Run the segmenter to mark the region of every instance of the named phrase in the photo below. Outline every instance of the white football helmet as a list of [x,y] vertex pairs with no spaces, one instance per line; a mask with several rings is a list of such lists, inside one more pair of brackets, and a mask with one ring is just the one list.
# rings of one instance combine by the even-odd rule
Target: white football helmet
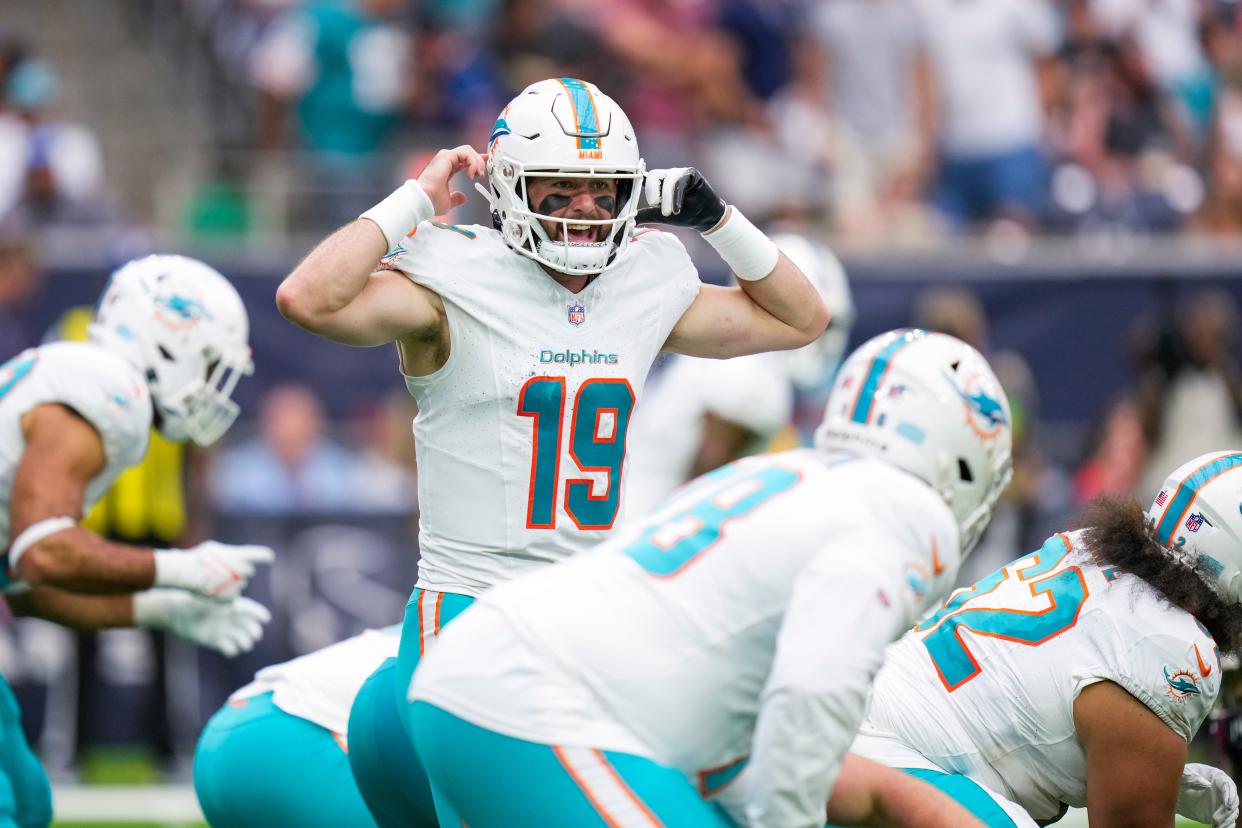
[[[526,88],[500,113],[489,140],[487,169],[491,190],[476,185],[490,203],[494,222],[507,244],[517,252],[569,276],[600,273],[626,249],[634,226],[645,168],[630,121],[620,107],[591,83],[569,78],[543,80]],[[606,220],[571,220],[540,214],[528,200],[527,185],[530,178],[617,178],[618,191],[613,218]],[[607,226],[606,238],[599,242],[570,242],[569,225]],[[539,220],[557,223],[560,232],[549,235]]]
[[821,449],[840,450],[880,458],[924,480],[942,497],[957,519],[963,556],[972,549],[989,522],[998,497],[1012,476],[1010,411],[1006,396],[988,363],[974,348],[951,336],[912,328],[878,335],[857,348],[843,363],[826,406],[825,418],[816,433],[815,445]]
[[1148,523],[1155,541],[1193,566],[1203,563],[1215,580],[1215,586],[1225,599],[1233,603],[1242,603],[1242,451],[1222,451],[1203,455],[1182,465],[1169,475],[1148,511]]
[[831,312],[831,321],[824,333],[812,343],[801,348],[778,353],[784,360],[791,379],[802,388],[823,387],[832,376],[846,351],[849,335],[856,314],[846,274],[839,260],[827,247],[794,233],[780,233],[772,236],[773,242],[804,274],[821,295]]
[[220,273],[198,260],[176,255],[154,255],[131,261],[113,273],[97,304],[95,321],[89,327],[90,340],[123,356],[145,374],[155,407],[157,428],[172,441],[191,440],[204,447],[218,440],[236,419],[239,409],[230,397],[241,375],[254,372],[248,340],[248,316],[238,292]]

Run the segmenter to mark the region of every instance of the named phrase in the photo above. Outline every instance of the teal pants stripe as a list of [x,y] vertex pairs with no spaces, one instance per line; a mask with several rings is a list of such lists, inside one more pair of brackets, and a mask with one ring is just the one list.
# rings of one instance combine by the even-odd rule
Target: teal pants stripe
[[994,799],[976,783],[968,777],[958,774],[951,774],[919,768],[900,768],[901,771],[933,786],[960,804],[984,824],[988,828],[1016,828],[1015,823]]
[[[377,823],[383,828],[399,828],[403,826],[433,826],[437,824],[431,789],[410,737],[407,695],[410,682],[421,657],[420,644],[434,637],[435,629],[420,630],[419,598],[426,591],[415,588],[407,604],[397,659],[388,659],[364,684],[351,709],[349,724],[350,764],[358,787]],[[439,625],[441,629],[474,602],[470,596],[443,593],[438,611]],[[436,600],[438,593],[428,592],[424,601]]]
[[937,788],[955,800],[990,828],[1016,828],[1015,824],[1006,812],[976,783],[964,775],[943,773],[925,769],[903,768],[904,772]]
[[[412,716],[418,748],[436,792],[438,808],[445,802],[451,807],[441,810],[441,828],[460,828],[463,822],[473,828],[608,828],[616,825],[614,813],[606,817],[558,757],[553,746],[513,738],[474,725],[427,702],[412,704]],[[602,757],[645,810],[663,825],[684,828],[730,828],[732,823],[716,806],[704,800],[680,771],[639,756],[603,751]]]
[[194,758],[194,786],[207,822],[214,828],[261,828],[296,825],[305,828],[374,827],[374,823],[353,780],[346,753],[330,730],[284,712],[273,703],[271,692],[250,698],[243,706],[226,705],[213,716],[201,735]]
[[0,828],[46,828],[52,821],[52,802],[50,785],[41,765],[29,746],[22,729],[20,708],[7,682],[0,676]]

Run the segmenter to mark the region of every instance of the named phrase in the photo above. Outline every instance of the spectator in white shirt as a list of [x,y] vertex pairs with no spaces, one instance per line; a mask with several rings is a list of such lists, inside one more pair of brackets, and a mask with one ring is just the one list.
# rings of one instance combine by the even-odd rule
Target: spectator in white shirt
[[1028,224],[1038,215],[1045,190],[1045,165],[1040,146],[1043,129],[1043,114],[1038,75],[1039,68],[1057,46],[1057,25],[1053,9],[1047,0],[917,0],[940,99],[938,137],[940,160],[935,193],[936,205],[958,227],[997,218],[1011,218]]
[[806,63],[830,119],[831,206],[839,230],[853,241],[881,232],[921,190],[931,159],[931,108],[934,96],[920,19],[908,0],[837,0],[812,6],[802,42],[810,54]]
[[20,63],[9,73],[3,90],[7,112],[0,113],[0,218],[19,211],[40,224],[52,222],[93,223],[104,218],[104,183],[102,151],[93,133],[84,126],[54,116],[53,107],[59,92],[59,80],[53,69],[43,61],[28,59]]

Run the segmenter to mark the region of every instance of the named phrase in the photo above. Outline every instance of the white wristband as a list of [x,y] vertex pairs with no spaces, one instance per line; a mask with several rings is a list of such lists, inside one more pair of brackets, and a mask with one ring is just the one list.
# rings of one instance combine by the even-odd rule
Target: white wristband
[[138,627],[161,629],[167,625],[169,599],[172,591],[163,589],[153,589],[133,593],[133,624]]
[[703,238],[712,245],[737,278],[747,281],[757,281],[769,275],[775,268],[779,258],[779,251],[775,243],[749,221],[736,206],[730,205],[728,214],[721,225],[704,234]]
[[26,551],[46,538],[77,525],[75,519],[65,516],[43,519],[26,528],[11,544],[8,555],[8,569],[16,573],[18,561]]
[[431,218],[436,214],[430,198],[416,180],[410,179],[383,200],[360,215],[376,224],[384,235],[390,249],[397,246],[421,222]]
[[189,590],[193,590],[199,580],[195,577],[199,572],[200,566],[193,555],[178,549],[153,549],[154,575],[153,586]]

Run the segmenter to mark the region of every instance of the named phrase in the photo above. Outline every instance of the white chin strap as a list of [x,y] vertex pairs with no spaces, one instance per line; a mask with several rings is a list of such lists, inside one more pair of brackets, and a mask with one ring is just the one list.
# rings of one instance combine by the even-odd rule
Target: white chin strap
[[540,239],[537,243],[537,253],[552,267],[582,276],[601,271],[607,266],[611,248],[607,242],[562,242]]

